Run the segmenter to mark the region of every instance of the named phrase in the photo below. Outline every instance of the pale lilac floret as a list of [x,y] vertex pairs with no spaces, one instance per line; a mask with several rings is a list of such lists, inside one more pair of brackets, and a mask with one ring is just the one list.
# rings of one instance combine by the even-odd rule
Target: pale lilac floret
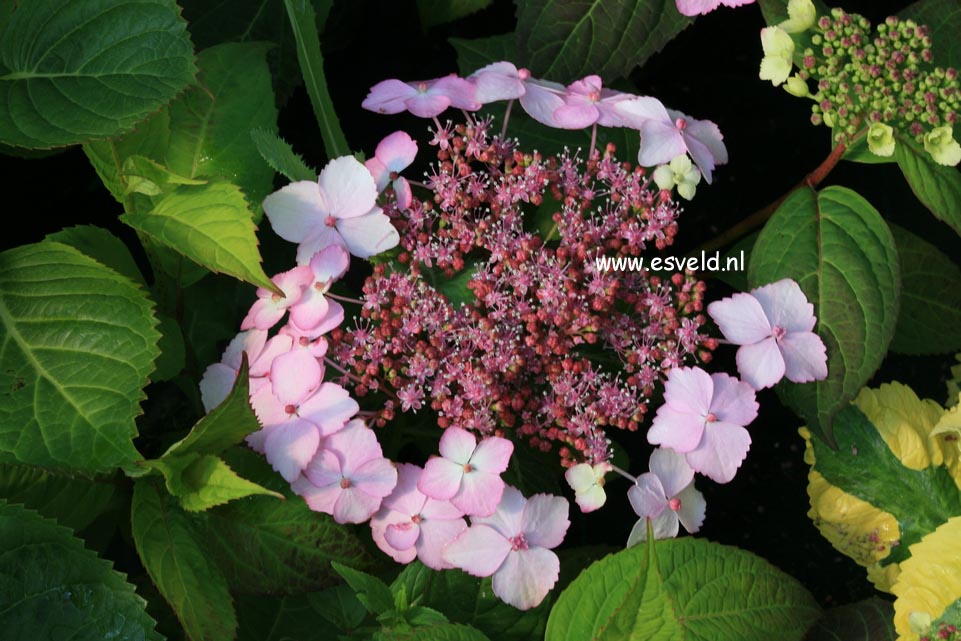
[[452,426],[445,429],[439,444],[440,457],[432,457],[427,463],[418,483],[418,489],[426,495],[437,500],[449,500],[466,514],[485,516],[493,513],[501,499],[505,485],[500,476],[507,468],[513,449],[513,443],[507,439],[494,436],[488,437],[478,443],[473,434],[461,428]]
[[303,475],[292,483],[293,490],[304,499],[312,510],[331,514],[338,523],[362,523],[371,517],[379,508],[383,499],[389,495],[397,484],[398,475],[395,465],[383,455],[381,447],[373,431],[360,420],[353,420],[340,431],[326,438],[323,446],[307,466]]
[[702,494],[695,489],[693,481],[695,472],[687,462],[685,456],[670,449],[657,448],[650,457],[650,471],[638,477],[636,484],[628,490],[628,497],[635,512],[640,518],[632,530],[627,543],[627,548],[647,539],[647,522],[650,518],[654,539],[674,538],[678,533],[681,524],[688,533],[696,533],[705,519],[706,503]]
[[468,527],[462,512],[448,501],[439,501],[426,496],[416,488],[422,471],[419,466],[401,463],[397,465],[398,475],[397,485],[389,496],[384,499],[379,510],[371,519],[370,524],[373,538],[379,548],[399,563],[409,563],[417,558],[427,566],[436,570],[447,569],[453,566],[443,560],[442,550]]
[[476,91],[475,95],[478,101],[483,104],[500,101],[518,99],[526,93],[525,82],[531,76],[525,68],[520,70],[512,63],[505,61],[500,61],[489,64],[474,72],[469,78],[474,83]]
[[744,380],[758,390],[772,386],[785,376],[793,382],[803,383],[826,379],[828,373],[826,349],[820,337],[813,332],[816,321],[813,308],[796,282],[787,278],[774,283],[712,303],[708,307],[708,312],[729,342],[740,346],[736,358],[739,373]]
[[572,466],[565,473],[565,478],[575,493],[575,501],[583,513],[587,513],[598,509],[606,503],[606,494],[604,488],[606,474],[612,470],[611,464],[607,462],[602,462],[594,465],[583,463]]
[[263,287],[257,289],[257,299],[240,325],[242,330],[254,329],[267,330],[273,327],[284,315],[290,307],[297,304],[301,300],[303,288],[311,281],[311,271],[301,266],[276,275],[270,280],[283,292],[283,296]]
[[640,97],[616,103],[614,109],[625,125],[640,130],[641,145],[638,157],[639,165],[650,167],[668,163],[681,154],[689,154],[702,173],[706,182],[710,184],[715,166],[727,163],[728,155],[721,132],[713,122],[705,120],[697,120],[677,111],[669,110],[658,100],[652,97]]
[[559,127],[567,129],[581,129],[595,124],[611,127],[621,127],[626,125],[623,120],[617,113],[615,107],[618,103],[635,98],[636,96],[604,88],[600,76],[590,75],[569,85],[563,98],[564,104],[554,112],[553,118]]
[[307,181],[294,182],[269,195],[263,202],[264,211],[276,233],[284,239],[298,244],[297,259],[299,265],[306,265],[317,252],[332,245],[339,245],[353,255],[365,258],[392,248],[400,242],[398,232],[381,209],[375,206],[377,191],[373,178],[367,168],[353,157],[347,156],[331,160],[322,171],[317,182]]
[[322,439],[343,429],[348,420],[360,409],[358,405],[345,389],[333,383],[324,382],[299,403],[283,403],[272,391],[270,386],[263,387],[251,397],[251,404],[263,428],[247,436],[246,441],[255,450],[264,454],[271,466],[289,482],[293,482],[315,456],[321,444]]
[[417,152],[417,144],[406,132],[398,131],[384,138],[377,146],[374,156],[364,163],[374,179],[378,192],[382,192],[390,182],[395,192],[397,206],[401,209],[407,209],[412,203],[412,194],[410,185],[406,179],[398,174],[414,162]]
[[430,118],[435,117],[450,107],[472,111],[479,109],[481,105],[476,99],[474,84],[451,73],[450,75],[438,79],[409,82],[392,79],[385,80],[373,86],[362,104],[365,109],[385,114],[394,114],[408,111],[417,117]]
[[729,7],[737,7],[752,3],[756,0],[676,0],[676,5],[679,12],[684,15],[691,16],[707,14],[722,5]]
[[648,441],[684,454],[689,465],[696,471],[719,483],[726,483],[733,479],[750,446],[751,438],[745,427],[756,418],[758,407],[755,397],[755,390],[749,385],[723,373],[710,374],[699,368],[675,368],[669,372],[664,391],[664,404],[659,408],[648,434]]
[[248,361],[249,393],[252,395],[270,382],[268,376],[275,358],[291,349],[292,340],[288,337],[276,336],[268,340],[266,330],[253,329],[237,334],[228,345],[222,357],[222,362],[210,365],[206,370],[200,383],[201,398],[205,409],[208,413],[225,400],[235,383],[241,363],[242,355],[246,352]]
[[299,301],[290,307],[290,322],[301,331],[316,333],[326,333],[340,325],[344,316],[344,310],[337,301],[328,299],[326,295],[333,283],[345,274],[349,265],[349,255],[340,245],[332,245],[317,252],[311,259],[307,268],[310,278]]
[[516,488],[507,486],[497,510],[490,516],[472,518],[472,525],[444,549],[443,558],[452,565],[474,576],[483,577],[492,576],[493,592],[503,601],[521,610],[527,610],[540,604],[559,578],[559,558],[550,550],[561,544],[569,526],[569,506],[565,499],[544,494],[533,495],[528,501]]

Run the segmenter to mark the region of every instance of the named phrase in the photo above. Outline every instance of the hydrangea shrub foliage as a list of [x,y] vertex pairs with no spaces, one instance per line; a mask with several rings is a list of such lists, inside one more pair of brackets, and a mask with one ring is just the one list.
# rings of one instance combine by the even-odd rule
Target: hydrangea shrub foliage
[[[431,79],[432,60],[399,79],[385,71],[353,102],[331,93],[321,45],[337,35],[324,24],[342,8],[328,0],[219,3],[202,0],[0,0],[0,151],[23,161],[78,145],[115,206],[116,227],[76,224],[0,253],[0,626],[12,638],[244,640],[248,639],[631,640],[961,639],[961,418],[955,353],[961,350],[961,269],[947,251],[961,233],[961,146],[958,139],[961,8],[954,0],[921,0],[881,22],[812,0],[516,0],[513,33],[451,40],[460,64]],[[747,148],[683,98],[662,99],[634,73],[695,20],[716,10],[733,20],[762,18],[753,83],[807,105],[811,117],[785,126],[823,128],[824,160],[773,203],[696,248],[683,240],[690,213]],[[774,457],[807,475],[811,523],[838,552],[862,567],[879,596],[831,608],[793,576],[751,551],[704,538],[714,496],[755,504],[744,461]],[[947,243],[892,222],[893,213],[865,184],[903,179]],[[882,363],[924,357],[948,389],[948,401],[922,399],[906,383],[877,380]],[[491,0],[417,1],[424,32],[493,10]],[[377,127],[378,143],[361,149],[338,118],[334,103]],[[278,133],[288,104],[311,106],[317,124]],[[794,446],[768,452],[756,442],[758,431],[785,431]],[[765,418],[779,403],[793,412],[793,426]],[[714,251],[738,276],[696,258]],[[724,66],[721,46],[703,64]],[[772,163],[783,150],[752,150]],[[317,148],[309,163],[294,149]]]

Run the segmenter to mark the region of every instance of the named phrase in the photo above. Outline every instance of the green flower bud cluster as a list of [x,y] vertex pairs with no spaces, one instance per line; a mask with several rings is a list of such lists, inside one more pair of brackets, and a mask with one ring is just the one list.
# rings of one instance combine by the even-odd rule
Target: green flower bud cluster
[[813,93],[812,120],[814,124],[825,124],[833,129],[836,142],[848,144],[866,129],[873,127],[872,134],[880,149],[894,151],[887,139],[892,129],[911,134],[919,144],[927,143],[940,150],[961,110],[961,97],[957,70],[934,67],[929,30],[912,21],[890,17],[872,33],[870,22],[864,17],[835,8],[829,16],[820,16],[811,40],[813,46],[805,49],[799,78],[816,82],[816,89]]

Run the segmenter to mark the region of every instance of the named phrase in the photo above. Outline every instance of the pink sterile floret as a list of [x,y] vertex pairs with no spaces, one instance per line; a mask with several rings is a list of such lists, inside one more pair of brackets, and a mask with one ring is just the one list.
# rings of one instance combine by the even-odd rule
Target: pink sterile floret
[[729,7],[737,7],[752,3],[756,0],[676,0],[676,5],[679,12],[684,15],[689,16],[702,15],[710,12],[722,5]]
[[305,267],[310,275],[308,282],[299,301],[290,308],[290,322],[297,330],[314,333],[325,333],[340,325],[344,317],[344,310],[337,301],[328,299],[326,295],[333,283],[345,274],[349,265],[349,255],[340,245],[332,245],[317,252],[310,260],[309,265]]
[[660,407],[648,433],[648,442],[667,447],[684,454],[689,465],[696,471],[720,483],[726,483],[733,479],[750,446],[751,438],[745,427],[756,418],[758,408],[753,387],[724,373],[709,374],[700,368],[675,368],[669,372],[664,391],[664,404]]
[[314,457],[324,438],[341,430],[349,418],[359,410],[358,404],[345,389],[333,383],[324,382],[298,402],[286,403],[278,399],[269,386],[264,387],[251,397],[251,405],[264,428],[247,436],[246,440],[254,450],[264,453],[270,465],[289,482],[294,481]]
[[636,484],[628,490],[628,497],[635,512],[640,518],[630,533],[627,545],[629,547],[647,539],[647,521],[650,520],[655,539],[676,537],[680,523],[690,533],[695,533],[704,522],[706,503],[702,494],[693,487],[694,471],[687,462],[684,455],[665,448],[657,448],[650,457],[650,471],[638,477]]
[[606,503],[606,494],[604,488],[605,475],[613,469],[609,462],[601,462],[592,466],[588,463],[580,463],[569,468],[565,473],[565,478],[575,493],[575,501],[583,513],[587,513],[598,509]]
[[398,232],[381,209],[375,206],[377,191],[373,178],[365,166],[350,155],[331,160],[321,172],[317,182],[307,181],[294,182],[269,195],[263,203],[265,213],[276,233],[284,239],[298,244],[297,260],[299,265],[306,265],[317,252],[332,245],[338,245],[357,257],[366,258],[396,246],[399,241]]
[[241,329],[246,330],[254,328],[264,330],[272,328],[284,315],[290,307],[298,303],[301,298],[303,289],[311,280],[310,270],[303,267],[298,267],[276,275],[271,280],[277,287],[283,291],[283,296],[262,287],[257,289],[257,299],[242,322]]
[[435,117],[450,107],[473,111],[479,109],[481,105],[476,99],[474,85],[470,82],[452,74],[438,79],[409,82],[392,79],[385,80],[373,86],[362,104],[365,109],[385,114],[394,114],[408,111],[417,117],[430,118]]
[[396,197],[396,204],[401,209],[407,209],[412,203],[412,193],[408,181],[398,174],[413,162],[418,150],[417,144],[406,132],[398,131],[384,138],[377,146],[374,156],[364,163],[374,179],[378,192],[382,192],[391,181]]
[[554,117],[555,112],[565,105],[566,89],[562,84],[550,81],[533,78],[527,69],[519,69],[510,62],[503,61],[490,64],[474,72],[470,78],[475,84],[477,100],[484,104],[496,101],[510,99],[518,99],[522,107],[528,115],[542,124],[552,127],[561,127]]
[[563,98],[565,104],[554,111],[553,118],[559,127],[567,129],[581,129],[595,124],[611,127],[621,127],[626,125],[622,118],[616,112],[615,107],[618,103],[635,98],[636,96],[603,88],[601,78],[596,75],[590,75],[569,85]]
[[325,439],[323,446],[306,468],[303,475],[292,483],[292,489],[304,499],[312,510],[331,514],[338,523],[361,523],[370,518],[379,508],[383,499],[389,495],[397,483],[397,469],[391,461],[384,457],[374,432],[358,419],[351,421],[340,431]]
[[813,306],[808,301],[797,283],[789,278],[712,303],[708,307],[708,311],[727,340],[740,346],[736,358],[739,374],[757,390],[774,385],[784,376],[797,384],[825,379],[828,375],[826,349],[820,337],[812,331],[816,323]]
[[403,463],[397,465],[398,475],[397,485],[389,496],[383,500],[380,509],[370,520],[372,536],[378,547],[399,563],[409,563],[416,558],[432,569],[440,570],[453,567],[442,558],[442,550],[468,527],[462,512],[448,501],[439,501],[426,496],[416,488],[422,471],[419,466]]
[[500,599],[521,610],[526,610],[537,606],[555,584],[559,575],[559,558],[550,550],[561,544],[570,524],[568,517],[569,507],[565,499],[544,494],[533,495],[528,501],[516,488],[508,486],[504,490],[501,502],[492,516],[472,518],[472,525],[444,549],[443,558],[452,565],[478,577],[493,576],[492,583],[493,591]]
[[700,170],[707,183],[711,184],[714,167],[728,162],[728,154],[719,129],[713,122],[696,120],[678,111],[668,110],[658,99],[651,97],[639,97],[616,103],[614,110],[626,125],[639,130],[641,137],[641,145],[638,156],[638,163],[646,167],[668,163],[678,156],[688,153]]
[[418,483],[418,489],[426,495],[437,500],[449,500],[466,514],[486,516],[494,512],[505,486],[500,476],[507,468],[513,449],[513,442],[500,437],[491,436],[478,443],[473,434],[461,428],[451,426],[445,429],[439,444],[440,457],[432,457],[427,463]]
[[270,382],[268,378],[272,364],[276,357],[287,352],[291,349],[292,340],[288,337],[276,336],[268,340],[266,330],[253,329],[237,334],[228,345],[222,357],[222,361],[211,365],[207,368],[200,383],[201,398],[205,409],[208,413],[225,400],[235,383],[241,363],[242,355],[247,354],[249,370],[249,393],[252,395]]

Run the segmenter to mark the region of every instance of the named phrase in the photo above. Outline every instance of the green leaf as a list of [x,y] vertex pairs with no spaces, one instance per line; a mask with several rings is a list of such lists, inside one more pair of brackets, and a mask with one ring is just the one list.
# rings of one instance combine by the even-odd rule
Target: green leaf
[[891,349],[901,353],[918,355],[947,353],[961,349],[961,269],[949,258],[933,245],[903,228],[891,225],[901,262],[902,293],[901,308]]
[[[229,41],[244,42],[269,42],[275,45],[268,51],[267,60],[272,72],[273,80],[278,96],[278,104],[283,104],[301,81],[294,38],[283,7],[283,0],[179,0],[192,38],[198,50]],[[333,0],[312,0],[317,16],[318,27],[322,30]]]
[[611,555],[589,567],[558,598],[547,625],[546,641],[571,641],[641,639],[648,641],[672,641],[676,639],[695,641],[797,641],[821,613],[812,596],[794,579],[763,560],[745,551],[695,538],[682,538],[651,542]]
[[803,641],[894,641],[898,638],[893,625],[894,610],[892,604],[877,597],[872,597],[859,602],[833,608],[827,611],[809,632]]
[[155,622],[145,613],[145,603],[121,574],[113,570],[110,563],[99,558],[65,528],[21,506],[9,504],[0,498],[0,592],[0,626],[6,639],[70,639],[74,641],[102,641],[106,639],[162,639],[154,630]]
[[0,462],[17,462],[95,472],[108,472],[119,466],[132,466],[140,457],[133,445],[143,390],[158,353],[156,324],[149,301],[141,287],[67,245],[46,241],[0,253],[0,387],[7,395],[0,407]]
[[829,483],[887,513],[897,518],[901,532],[900,544],[892,549],[884,564],[901,561],[910,555],[909,547],[955,515],[961,514],[961,496],[947,468],[943,466],[929,467],[921,470],[907,469],[891,451],[878,431],[860,409],[850,404],[837,414],[835,436],[837,440],[837,450],[817,438],[812,438],[816,462],[814,467]]
[[121,220],[161,245],[173,250],[194,262],[214,272],[227,274],[254,285],[278,291],[263,271],[254,224],[243,193],[234,185],[226,183],[212,183],[199,186],[181,186],[162,198],[149,213],[128,213],[121,216]]
[[489,641],[489,638],[480,631],[467,625],[444,623],[432,625],[398,629],[391,629],[382,631],[377,638],[380,641]]
[[350,634],[361,625],[368,613],[347,585],[339,585],[324,591],[278,598],[259,596],[237,596],[237,609],[240,627],[238,641],[323,641],[336,638],[332,629],[341,634]]
[[232,445],[241,443],[245,437],[261,428],[258,420],[249,402],[249,380],[247,356],[243,354],[240,370],[232,389],[224,401],[196,423],[191,429],[187,436],[170,446],[163,458],[187,453],[218,454]]
[[467,76],[482,67],[494,61],[517,59],[516,36],[512,33],[508,33],[484,38],[472,39],[449,38],[450,43],[456,51],[459,71],[462,75]]
[[376,577],[343,565],[333,560],[331,564],[333,568],[347,583],[354,591],[360,601],[371,613],[377,615],[394,610],[394,599],[387,585]]
[[124,187],[124,196],[135,193],[151,197],[160,196],[170,191],[178,185],[199,185],[204,184],[208,181],[188,178],[174,172],[159,163],[144,156],[132,155],[123,160],[122,177],[125,183]]
[[816,330],[827,347],[828,376],[826,380],[800,385],[783,383],[777,387],[780,397],[807,421],[809,426],[830,438],[833,415],[853,398],[879,367],[894,333],[901,288],[897,253],[891,233],[881,216],[867,201],[851,190],[832,186],[818,193],[809,188],[798,189],[785,200],[760,233],[752,253],[748,271],[750,286],[755,287],[785,278],[795,279],[814,306],[818,322]]
[[83,145],[83,150],[103,183],[116,201],[124,205],[128,192],[123,167],[127,158],[137,155],[155,160],[162,159],[168,146],[170,133],[169,129],[170,121],[168,111],[165,109],[138,124],[132,132],[123,136],[100,141],[92,141]]
[[518,4],[516,38],[520,61],[536,76],[559,82],[568,83],[589,74],[597,74],[608,81],[624,77],[658,51],[693,21],[678,12],[674,0],[530,0]]
[[259,153],[268,165],[291,181],[316,181],[318,176],[316,171],[307,166],[302,157],[293,150],[290,144],[273,132],[261,129],[252,129],[250,134]]
[[328,157],[334,158],[351,154],[350,149],[339,123],[327,87],[314,9],[308,0],[283,0],[295,36],[298,58],[308,94],[321,132]]
[[416,561],[404,569],[390,587],[395,593],[403,586],[410,603],[435,609],[456,623],[467,624],[477,628],[490,637],[499,641],[526,641],[530,639],[542,639],[553,599],[550,594],[539,606],[527,611],[518,610],[504,603],[493,594],[490,579],[476,578],[458,570],[435,571]]
[[158,314],[159,326],[161,337],[158,344],[161,353],[156,362],[156,370],[151,377],[151,381],[166,381],[174,378],[184,369],[186,356],[183,338],[179,324],[170,316]]
[[755,244],[760,232],[754,232],[743,238],[733,245],[724,255],[721,259],[721,265],[727,265],[727,259],[733,257],[743,262],[745,269],[741,270],[722,271],[712,272],[711,275],[739,291],[746,291],[750,289],[748,281],[748,271],[747,267]]
[[935,217],[948,225],[961,236],[961,174],[956,167],[948,167],[937,164],[929,154],[913,140],[902,136],[898,136],[895,151],[895,158],[910,187],[920,202],[928,208]]
[[162,473],[169,492],[180,499],[180,504],[185,510],[193,512],[204,511],[233,500],[255,495],[266,495],[283,500],[284,496],[241,477],[236,473],[220,458],[211,454],[203,455],[191,452],[174,456],[165,456],[161,459],[146,462],[146,464]]
[[331,559],[368,569],[374,563],[367,549],[352,530],[336,523],[330,516],[311,511],[301,498],[291,493],[289,485],[267,466],[260,456],[245,448],[237,448],[223,454],[226,461],[242,476],[270,489],[283,493],[288,500],[282,501],[266,497],[252,497],[210,510],[204,514],[204,537],[210,552],[217,560],[234,593],[286,595],[321,589],[336,582],[337,576],[330,568]]
[[0,142],[23,147],[40,148],[63,146],[121,134],[168,102],[191,81],[195,73],[192,46],[174,0],[34,0],[18,3],[6,0],[2,4],[17,6],[0,31]]
[[238,623],[224,576],[205,552],[188,518],[158,486],[146,479],[135,482],[131,514],[133,538],[142,562],[152,580],[176,614],[190,641],[222,641],[235,638]]
[[57,473],[32,466],[12,464],[0,464],[0,496],[11,503],[20,503],[48,518],[55,519],[58,523],[75,531],[81,530],[89,525],[101,514],[116,504],[122,494],[116,484],[102,478],[97,479]]
[[236,335],[237,329],[255,297],[254,287],[238,280],[215,274],[207,274],[198,282],[183,290],[184,310],[183,331],[186,340],[194,352],[201,367],[220,360],[225,344]]
[[494,0],[417,0],[417,6],[422,26],[426,30],[434,26],[450,23],[480,11],[490,6]]
[[204,50],[198,56],[199,73],[197,84],[170,106],[170,137],[164,163],[173,171],[188,178],[209,177],[222,178],[240,187],[250,200],[256,212],[260,210],[260,204],[272,189],[273,173],[260,162],[259,154],[249,134],[251,128],[260,128],[276,132],[277,111],[266,58],[267,46],[263,43],[227,43]]
[[93,259],[121,274],[136,283],[146,286],[144,278],[129,250],[124,243],[110,232],[100,227],[89,225],[79,225],[66,228],[46,236],[46,240],[57,242],[71,246]]

